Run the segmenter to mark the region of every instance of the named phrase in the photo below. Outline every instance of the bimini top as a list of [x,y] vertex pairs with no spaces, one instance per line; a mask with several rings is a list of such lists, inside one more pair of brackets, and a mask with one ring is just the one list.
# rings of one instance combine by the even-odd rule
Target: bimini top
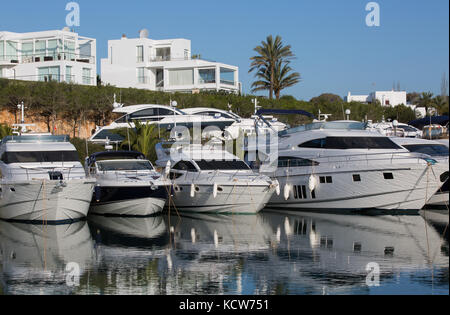
[[333,121],[331,122],[315,122],[310,124],[302,125],[297,127],[282,131],[279,134],[280,137],[304,131],[329,129],[340,130],[366,130],[368,124],[364,122],[352,121]]
[[98,161],[103,160],[135,159],[136,160],[145,160],[146,158],[144,154],[140,152],[134,151],[103,151],[105,152],[101,152],[95,153],[91,155],[86,159],[87,165],[91,165]]
[[41,134],[24,134],[20,136],[8,136],[1,140],[0,144],[11,143],[60,143],[69,142],[71,138],[67,135],[61,135]]
[[259,109],[256,114],[258,116],[271,114],[270,115],[278,114],[279,115],[291,115],[293,114],[306,116],[310,118],[316,119],[316,117],[312,114],[306,111],[302,110],[288,110],[270,109]]
[[432,124],[437,124],[443,126],[445,126],[449,121],[449,116],[433,116],[432,118],[428,117],[421,119],[415,120],[408,123],[410,125],[415,127],[419,129],[421,129],[425,126]]

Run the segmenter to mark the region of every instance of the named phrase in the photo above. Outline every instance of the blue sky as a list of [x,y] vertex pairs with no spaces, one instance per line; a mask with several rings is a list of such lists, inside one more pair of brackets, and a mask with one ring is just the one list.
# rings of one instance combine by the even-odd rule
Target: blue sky
[[[442,75],[449,72],[449,0],[378,0],[381,10],[381,27],[371,29],[365,25],[366,14],[365,7],[369,1],[357,0],[228,0],[224,1],[202,0],[178,1],[130,0],[126,1],[78,0],[81,10],[81,25],[75,30],[82,35],[97,38],[97,57],[104,58],[107,54],[107,39],[119,39],[124,32],[129,37],[138,37],[138,29],[147,28],[152,39],[185,38],[192,40],[192,53],[200,53],[204,58],[240,66],[240,79],[244,84],[244,92],[249,93],[253,75],[248,73],[249,59],[253,54],[253,48],[270,34],[281,35],[286,44],[290,44],[297,57],[291,66],[303,76],[303,82],[282,92],[306,100],[326,92],[345,96],[349,90],[355,93],[368,93],[374,90],[391,90],[394,81],[400,81],[401,88],[410,91],[430,91],[439,95]],[[64,28],[67,13],[65,0],[48,0],[42,1],[23,0],[19,1],[2,1],[0,8],[0,30],[23,32]]]

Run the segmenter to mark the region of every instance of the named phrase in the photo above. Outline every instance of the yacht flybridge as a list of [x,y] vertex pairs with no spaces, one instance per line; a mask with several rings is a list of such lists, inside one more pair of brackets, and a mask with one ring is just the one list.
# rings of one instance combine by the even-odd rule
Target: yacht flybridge
[[19,136],[7,136],[0,143],[0,219],[19,221],[42,222],[59,222],[72,221],[86,217],[92,196],[95,180],[87,178],[75,148],[69,141],[69,136],[56,136],[49,134],[23,134]]
[[336,121],[332,122],[318,122],[279,132],[278,155],[270,159],[268,154],[261,168],[262,172],[279,181],[282,192],[280,196],[274,195],[269,203],[269,207],[293,209],[421,209],[442,185],[449,167],[448,163],[440,163],[428,155],[417,153],[412,153],[395,143],[389,138],[377,133],[366,131],[366,123],[347,121]]

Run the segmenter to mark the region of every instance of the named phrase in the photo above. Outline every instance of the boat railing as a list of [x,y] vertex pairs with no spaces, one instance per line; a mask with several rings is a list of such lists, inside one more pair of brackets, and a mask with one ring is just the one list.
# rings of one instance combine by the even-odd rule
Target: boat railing
[[94,167],[89,168],[89,174],[94,175],[94,173],[97,178],[101,177],[105,179],[109,179],[118,181],[121,180],[131,179],[135,180],[137,179],[141,180],[145,180],[148,178],[156,179],[155,177],[162,175],[158,173],[157,174],[156,170],[116,170],[112,171],[102,170],[98,170]]
[[6,177],[10,179],[25,180],[29,181],[32,180],[64,180],[85,179],[86,175],[81,167],[73,166],[46,167],[27,167],[21,166],[17,168],[9,168],[6,173]]
[[[304,166],[313,166],[314,162],[321,164],[331,164],[336,165],[353,163],[351,164],[364,164],[368,165],[382,162],[389,165],[397,164],[403,162],[408,161],[408,163],[415,163],[420,164],[420,163],[437,161],[434,158],[428,155],[419,153],[403,152],[396,153],[369,153],[332,156],[315,155],[315,156],[302,155],[300,159],[311,160],[311,165],[301,165]],[[287,160],[289,166],[290,160]],[[293,157],[292,162],[296,159]]]

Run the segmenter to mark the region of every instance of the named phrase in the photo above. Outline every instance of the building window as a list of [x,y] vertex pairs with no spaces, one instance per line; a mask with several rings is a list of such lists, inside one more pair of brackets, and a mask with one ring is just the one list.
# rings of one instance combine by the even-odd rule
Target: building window
[[66,66],[66,83],[72,83],[74,82],[72,74],[72,67],[70,66]]
[[354,174],[353,177],[353,181],[356,182],[361,182],[361,176],[358,174]]
[[139,84],[143,84],[147,83],[147,78],[145,74],[145,68],[142,67],[137,69],[137,74],[138,82]]
[[58,66],[56,67],[46,67],[38,68],[38,80],[41,81],[47,82],[51,81],[55,81],[60,82],[60,67]]
[[89,68],[83,68],[82,73],[83,73],[83,77],[82,80],[83,84],[87,85],[91,85],[92,84],[91,69]]
[[384,173],[383,176],[384,174],[384,179],[389,180],[393,180],[394,178],[393,173]]
[[170,61],[171,59],[171,51],[170,47],[165,47],[167,48],[156,48],[156,54],[155,61]]
[[65,60],[69,60],[74,61],[75,59],[75,42],[71,41],[66,41],[64,42]]
[[216,69],[199,69],[199,83],[202,84],[216,83]]
[[[28,63],[33,62],[34,45],[33,42],[24,42],[26,43],[22,43],[22,62],[24,63]],[[1,50],[0,53],[1,55]]]
[[221,84],[231,85],[234,86],[235,84],[235,71],[231,69],[224,68],[220,68],[220,78]]
[[137,46],[137,63],[141,63],[144,62],[144,47],[142,46]]
[[4,45],[4,41],[0,41],[0,61],[4,61],[5,59]]
[[18,48],[17,50],[18,43],[16,42],[10,41],[6,41],[6,60],[13,61],[17,61],[18,59]]
[[181,70],[170,70],[169,73],[169,85],[172,86],[182,86],[193,85],[194,81],[193,73],[193,69],[185,69]]
[[42,62],[46,53],[46,41],[41,40],[35,42],[35,61],[37,62]]

